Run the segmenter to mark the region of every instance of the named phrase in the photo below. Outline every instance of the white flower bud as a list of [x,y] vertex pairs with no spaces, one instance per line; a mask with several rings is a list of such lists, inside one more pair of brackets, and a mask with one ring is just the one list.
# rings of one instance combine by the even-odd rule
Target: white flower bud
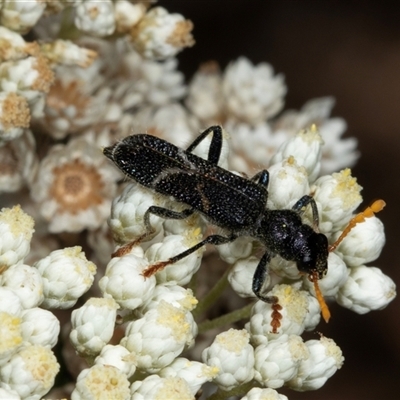
[[19,34],[0,25],[0,40],[2,44],[0,52],[0,61],[15,60],[23,58],[38,49],[37,45],[26,43],[22,36]]
[[327,118],[319,123],[320,132],[324,142],[322,161],[321,175],[323,175],[337,171],[345,167],[353,167],[360,155],[360,153],[357,149],[358,142],[356,138],[352,137],[342,138],[343,135],[347,129],[347,122],[342,118],[329,118],[329,114]]
[[252,380],[254,375],[254,351],[249,342],[250,336],[246,330],[239,330],[232,329],[217,335],[211,346],[205,349],[202,354],[203,362],[210,366],[218,368],[218,374],[214,381],[218,386],[224,390],[230,390],[237,386],[248,382]]
[[[146,232],[146,228],[144,224],[144,215],[150,206],[155,205],[159,205],[159,197],[152,191],[143,187],[136,183],[133,183],[126,186],[121,195],[113,201],[109,223],[115,241],[119,244],[125,244],[139,238]],[[148,237],[149,240],[162,230],[163,219],[152,214],[150,216],[150,223],[154,230],[154,234]]]
[[226,104],[227,112],[236,119],[254,125],[274,116],[283,108],[283,98],[286,92],[283,75],[278,75],[274,76],[273,68],[268,63],[261,63],[255,66],[245,57],[240,57],[239,59],[229,64],[225,71],[223,79],[222,88]]
[[23,309],[20,297],[17,295],[13,289],[5,287],[0,287],[0,311],[3,311],[19,317],[21,316]]
[[222,92],[222,77],[217,63],[212,61],[202,64],[191,80],[188,90],[188,94],[186,98],[186,104],[189,110],[198,118],[202,121],[209,122],[217,120],[223,112],[223,104],[224,102]]
[[88,49],[79,46],[68,40],[64,40],[58,39],[52,42],[41,44],[41,51],[51,62],[59,64],[70,65],[76,65],[85,68],[91,65],[97,56],[97,53],[93,50]]
[[307,172],[304,166],[301,166],[293,156],[289,156],[288,158],[273,164],[268,170],[269,174],[268,195],[268,204],[271,209],[285,209],[290,208],[305,194],[310,192]]
[[197,328],[191,313],[187,312],[164,301],[160,301],[158,307],[150,309],[143,317],[132,322],[128,326],[126,330],[126,336],[121,340],[121,344],[137,356],[137,369],[151,373],[157,372],[171,363],[187,346],[191,345],[197,332]]
[[60,331],[60,325],[59,321],[54,314],[49,311],[36,307],[23,311],[21,319],[22,319],[21,327],[23,339],[31,344],[52,348],[57,344],[58,338]]
[[136,50],[143,56],[150,59],[160,60],[173,57],[185,47],[193,46],[194,42],[191,32],[193,25],[190,20],[185,20],[183,16],[179,14],[171,14],[165,9],[161,7],[155,7],[149,10],[134,27],[131,32],[131,36],[132,42]]
[[75,10],[75,24],[77,28],[89,34],[101,37],[111,35],[115,29],[115,24],[113,4],[111,0],[103,0],[99,2],[98,0],[86,0],[77,6]]
[[209,366],[200,362],[192,361],[185,358],[177,358],[168,366],[164,368],[159,372],[159,376],[163,378],[173,378],[177,377],[185,380],[189,386],[192,394],[195,395],[199,390],[204,383],[213,380],[217,376],[218,372],[218,368]]
[[123,308],[133,310],[141,306],[151,298],[156,284],[156,278],[153,276],[146,278],[141,274],[148,266],[148,262],[144,259],[133,254],[128,254],[120,258],[116,257],[111,260],[107,266],[105,274],[99,281],[99,287],[105,297],[111,297]]
[[[340,288],[346,281],[348,279],[349,273],[348,269],[344,261],[335,253],[331,252],[328,259],[328,269],[326,274],[323,278],[318,280],[318,284],[321,291],[324,297],[332,297],[336,295]],[[304,276],[303,281],[308,290],[315,295],[314,285],[308,278]]]
[[[199,228],[187,231],[185,236],[177,235],[170,235],[165,237],[162,242],[151,245],[146,252],[145,255],[150,264],[160,261],[164,261],[190,248],[201,240],[201,231]],[[198,270],[201,264],[202,254],[205,250],[204,247],[199,249],[188,256],[168,266],[156,274],[157,283],[165,283],[183,285],[189,283],[192,277]]]
[[7,92],[16,92],[26,98],[31,103],[38,99],[43,92],[48,93],[53,82],[54,78],[54,74],[47,60],[44,56],[41,55],[37,57],[31,56],[20,60],[3,62],[0,66],[0,72],[2,79],[0,86],[1,89]]
[[237,238],[234,242],[222,244],[216,247],[219,254],[222,259],[227,263],[232,264],[237,262],[242,259],[247,259],[251,254],[253,248],[253,244],[251,240],[250,241],[248,237],[242,236]]
[[372,310],[377,310],[385,308],[396,296],[396,286],[393,280],[382,272],[379,268],[373,267],[362,266],[351,268],[348,280],[345,283],[340,289],[336,297],[338,304],[359,314],[364,314]]
[[146,10],[145,4],[141,3],[133,4],[126,0],[117,0],[114,5],[115,9],[115,16],[116,30],[119,32],[129,32],[135,24],[136,25],[145,14]]
[[284,395],[279,394],[278,392],[273,389],[269,388],[262,389],[260,388],[252,388],[243,398],[242,396],[241,400],[288,400],[288,397]]
[[99,354],[101,350],[110,340],[114,332],[116,316],[116,311],[119,307],[113,298],[91,298],[81,307],[73,311],[71,317],[72,329],[70,335],[70,339],[77,352],[83,354],[92,356]]
[[168,285],[168,286],[160,284],[156,286],[151,299],[139,310],[142,316],[148,311],[153,308],[158,307],[159,302],[162,300],[172,305],[185,311],[192,311],[197,305],[198,301],[193,295],[192,290],[184,288],[178,285]]
[[95,362],[96,365],[107,365],[112,366],[118,368],[122,372],[129,378],[135,373],[136,369],[136,358],[134,353],[129,352],[126,348],[121,345],[105,345],[102,349],[99,355],[96,357]]
[[278,151],[271,160],[271,164],[274,164],[290,157],[290,156],[294,157],[297,163],[305,168],[307,172],[309,182],[313,182],[317,178],[321,165],[321,158],[323,141],[315,125],[312,125],[310,129],[301,130],[292,138],[283,143]]
[[51,252],[50,255],[36,262],[33,266],[37,268],[42,277],[44,286],[44,300],[41,305],[46,308],[60,308],[64,309],[72,307],[83,294],[89,290],[94,280],[94,276],[96,272],[96,265],[86,259],[85,255],[80,246],[76,246]]
[[0,24],[14,31],[24,34],[28,32],[37,22],[42,15],[47,3],[37,0],[23,1],[13,0],[4,0],[2,6],[0,17]]
[[47,347],[36,345],[30,345],[21,349],[11,358],[9,362],[0,369],[0,380],[4,389],[13,390],[18,393],[21,398],[28,398],[34,400],[38,400],[53,387],[55,378],[60,368],[52,351]]
[[[195,213],[190,216],[182,220],[172,219],[165,219],[163,223],[164,232],[164,236],[172,235],[176,235],[187,236],[188,232],[192,232],[197,228],[201,230],[197,232],[205,233],[204,232],[206,229],[206,224],[204,220],[199,214]],[[177,211],[182,211],[188,207],[179,207],[182,205],[173,200],[170,205],[167,203],[165,207],[172,210]]]
[[352,177],[350,168],[346,168],[338,173],[334,173],[331,175],[323,176],[317,179],[311,189],[314,194],[313,196],[318,205],[320,218],[319,227],[321,232],[328,234],[343,227],[343,224],[349,220],[352,214],[362,201],[360,193],[362,188],[357,182],[356,178]]
[[116,367],[107,365],[95,365],[90,368],[84,370],[78,375],[76,386],[74,390],[71,394],[71,400],[85,400],[108,399],[130,400],[129,382],[127,376]]
[[332,339],[321,337],[321,340],[311,340],[304,343],[307,345],[309,352],[309,358],[302,360],[299,367],[297,374],[291,381],[285,384],[292,389],[299,391],[303,391],[316,390],[322,387],[325,383],[336,371],[342,367],[344,359],[341,349],[338,347]]
[[293,378],[296,374],[301,361],[309,358],[309,352],[307,347],[299,336],[293,335],[289,336],[285,334],[276,339],[271,341],[267,344],[262,344],[255,349],[255,374],[254,378],[263,385],[273,388],[278,388],[283,386],[283,384]]
[[318,301],[306,291],[299,290],[292,286],[282,284],[274,286],[271,291],[266,294],[269,296],[276,296],[278,299],[278,303],[282,308],[278,313],[283,317],[279,320],[279,326],[276,326],[276,333],[273,333],[275,323],[274,312],[271,304],[259,301],[255,304],[252,310],[252,315],[248,325],[248,329],[252,336],[251,340],[255,345],[266,343],[270,340],[276,338],[276,334],[290,334],[301,335],[305,329],[310,330],[314,328],[318,323],[320,318],[319,314],[320,310],[318,305]]
[[189,385],[184,379],[177,377],[173,377],[163,378],[157,375],[150,375],[142,381],[135,381],[131,386],[131,396],[130,400],[166,399],[176,399],[195,400],[194,396],[191,392]]
[[28,254],[30,250],[30,243],[34,229],[34,220],[27,214],[23,212],[20,206],[15,206],[12,208],[2,208],[0,214],[0,235],[1,239],[0,244],[0,273],[2,272],[10,266],[21,262]]
[[7,390],[3,388],[0,388],[0,400],[21,400],[21,398],[16,391],[9,389]]
[[339,245],[336,251],[341,254],[344,261],[349,267],[353,267],[369,263],[376,260],[379,256],[385,243],[385,238],[384,227],[381,221],[377,217],[374,216],[367,218],[361,223],[356,224]]
[[268,165],[272,157],[277,150],[288,137],[287,133],[273,131],[272,126],[267,122],[263,121],[256,124],[236,121],[231,117],[224,123],[226,130],[231,133],[232,148],[235,150],[230,153],[230,169],[234,169],[238,171],[242,171],[250,176],[254,175],[254,166],[256,165],[258,170],[262,166]]
[[21,323],[21,319],[7,312],[0,311],[0,338],[1,336],[0,345],[0,368],[6,364],[13,355],[17,352],[21,345],[23,340],[22,333]]
[[300,272],[297,267],[297,263],[294,261],[290,261],[286,260],[277,254],[275,257],[273,257],[268,265],[268,269],[269,268],[280,277],[285,278],[292,280],[299,280],[302,276]]
[[[250,256],[249,258],[243,259],[238,260],[233,266],[228,276],[228,280],[231,286],[237,294],[241,297],[255,297],[252,287],[253,276],[257,266],[260,262],[259,258],[254,256]],[[264,283],[265,287],[268,287],[270,282],[270,275],[268,274]]]
[[19,264],[11,267],[3,273],[1,281],[3,287],[13,288],[14,292],[20,299],[22,306],[26,309],[37,307],[41,304],[44,298],[43,291],[43,281],[39,271],[35,268],[23,264]]

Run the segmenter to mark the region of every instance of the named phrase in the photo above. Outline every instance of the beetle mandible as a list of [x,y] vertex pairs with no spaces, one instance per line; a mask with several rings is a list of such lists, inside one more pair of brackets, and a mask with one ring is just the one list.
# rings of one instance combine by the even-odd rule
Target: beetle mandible
[[[149,207],[144,216],[146,232],[133,243],[138,243],[154,231],[150,223],[150,213],[164,218],[185,219],[195,212],[201,213],[209,222],[225,230],[227,235],[213,234],[187,250],[167,260],[158,262],[147,268],[142,274],[147,277],[187,256],[207,244],[218,245],[231,242],[243,235],[257,240],[266,248],[256,268],[252,282],[252,289],[257,298],[271,304],[276,316],[271,323],[274,333],[280,325],[279,305],[277,297],[264,295],[262,291],[264,282],[268,273],[268,263],[275,254],[289,261],[295,261],[299,271],[307,275],[314,284],[316,294],[325,321],[329,321],[330,315],[329,310],[318,287],[318,281],[327,273],[329,252],[335,249],[356,223],[361,222],[383,208],[384,203],[381,199],[352,219],[343,233],[333,245],[329,246],[327,237],[318,231],[319,216],[316,203],[312,196],[306,195],[300,198],[291,209],[271,210],[267,208],[269,174],[267,170],[260,171],[250,179],[236,175],[218,166],[223,140],[223,133],[221,126],[211,126],[202,133],[184,150],[160,138],[147,134],[137,134],[129,136],[114,145],[104,148],[103,152],[121,170],[130,178],[142,185],[164,195],[171,196],[177,201],[185,204],[190,207],[180,212],[156,206]],[[208,135],[212,135],[207,160],[195,155],[193,151]],[[311,207],[313,218],[313,227],[303,223],[301,217],[307,206]]]

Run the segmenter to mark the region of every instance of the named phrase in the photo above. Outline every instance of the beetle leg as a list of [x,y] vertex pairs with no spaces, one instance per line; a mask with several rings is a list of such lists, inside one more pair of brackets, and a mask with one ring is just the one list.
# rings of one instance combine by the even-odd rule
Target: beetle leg
[[265,252],[259,263],[253,276],[253,280],[252,287],[254,294],[261,300],[267,303],[271,304],[272,313],[271,315],[272,319],[271,321],[272,333],[277,333],[277,329],[282,325],[280,321],[282,318],[280,311],[283,307],[278,303],[279,299],[275,296],[264,296],[262,293],[263,286],[265,282],[268,270],[267,266],[271,259],[271,255],[267,252]]
[[145,237],[149,235],[154,232],[154,228],[151,226],[150,219],[150,214],[158,216],[165,219],[184,219],[188,217],[194,213],[194,209],[190,208],[185,209],[182,211],[175,211],[165,208],[157,206],[150,206],[144,215],[144,222],[146,229]]
[[133,247],[138,244],[153,233],[154,233],[154,229],[150,222],[150,213],[160,217],[167,219],[184,219],[188,217],[194,213],[194,209],[190,208],[184,210],[179,212],[177,211],[170,210],[166,208],[155,206],[150,206],[144,215],[145,233],[136,239],[132,241],[117,249],[112,255],[112,257],[120,257],[130,252]]
[[263,170],[255,174],[251,179],[251,181],[253,181],[267,188],[269,183],[269,173],[267,170]]
[[268,303],[277,303],[277,298],[273,296],[266,296],[262,295],[262,291],[267,275],[268,269],[267,265],[271,259],[271,255],[267,252],[265,252],[259,263],[256,268],[255,272],[253,276],[252,287],[254,294],[261,300]]
[[191,152],[210,134],[212,134],[211,144],[210,145],[207,160],[213,164],[218,164],[221,152],[222,146],[223,137],[222,132],[222,128],[219,126],[212,126],[203,132],[190,144],[186,150],[187,152]]
[[149,267],[142,272],[145,277],[149,277],[157,272],[163,269],[168,265],[172,264],[186,257],[207,244],[219,245],[230,242],[234,241],[238,236],[232,233],[231,235],[227,237],[220,235],[211,235],[206,238],[197,244],[193,246],[185,251],[178,254],[176,256],[172,257],[165,261],[161,261],[149,266]]
[[319,218],[318,209],[315,201],[313,197],[308,195],[305,195],[299,199],[294,205],[292,208],[295,211],[301,216],[304,212],[307,205],[310,205],[312,210],[313,218],[313,228],[318,234],[319,232]]

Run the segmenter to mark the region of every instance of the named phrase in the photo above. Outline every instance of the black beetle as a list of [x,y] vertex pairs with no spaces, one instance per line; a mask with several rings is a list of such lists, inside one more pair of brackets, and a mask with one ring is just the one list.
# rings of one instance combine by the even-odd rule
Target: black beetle
[[[147,277],[190,254],[208,243],[216,245],[231,242],[240,236],[247,236],[257,240],[263,244],[265,249],[253,277],[252,289],[258,298],[273,305],[276,317],[272,323],[274,333],[280,325],[278,299],[274,296],[266,296],[262,294],[263,284],[267,274],[267,266],[272,257],[278,253],[284,259],[296,262],[298,270],[307,275],[314,285],[324,319],[329,320],[330,314],[316,282],[325,275],[328,267],[328,255],[347,234],[354,225],[381,209],[385,205],[373,206],[354,218],[338,240],[330,247],[327,237],[318,231],[318,210],[313,196],[305,195],[296,202],[292,209],[271,210],[266,207],[267,203],[269,174],[267,170],[262,170],[250,179],[236,175],[218,166],[222,145],[223,135],[221,126],[212,126],[199,135],[185,150],[157,137],[146,134],[137,134],[126,137],[121,141],[103,150],[105,155],[130,178],[142,185],[164,195],[171,196],[177,201],[185,204],[190,207],[180,212],[156,206],[149,207],[144,216],[146,233],[133,243],[137,243],[154,231],[150,223],[150,213],[164,218],[183,219],[195,212],[202,213],[209,222],[225,230],[227,235],[213,234],[187,250],[167,260],[158,262],[147,268],[142,274]],[[196,155],[193,150],[209,135],[213,135],[206,160]],[[301,217],[307,205],[311,206],[313,217],[313,227],[303,223]]]

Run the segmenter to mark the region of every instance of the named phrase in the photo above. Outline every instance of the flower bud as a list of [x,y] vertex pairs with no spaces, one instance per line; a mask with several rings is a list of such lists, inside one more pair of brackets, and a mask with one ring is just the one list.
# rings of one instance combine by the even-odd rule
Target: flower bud
[[116,311],[119,307],[113,298],[91,298],[81,307],[73,311],[71,317],[72,329],[70,335],[70,339],[75,348],[79,353],[91,356],[99,354],[101,350],[110,340],[114,332],[116,316]]

